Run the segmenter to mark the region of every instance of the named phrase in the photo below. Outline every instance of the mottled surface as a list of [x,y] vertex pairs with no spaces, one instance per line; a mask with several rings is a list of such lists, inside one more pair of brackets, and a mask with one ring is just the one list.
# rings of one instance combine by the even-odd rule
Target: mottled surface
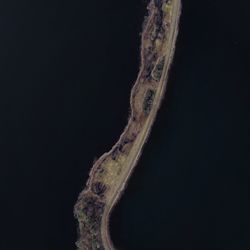
[[165,1],[157,2],[156,6],[153,0],[148,5],[149,14],[144,23],[141,41],[141,66],[139,74],[131,93],[131,97],[130,101],[131,109],[129,120],[127,125],[119,140],[110,151],[102,156],[97,160],[92,168],[88,182],[86,187],[81,194],[75,206],[75,214],[79,224],[79,238],[77,245],[79,250],[88,249],[115,249],[110,238],[108,225],[110,212],[121,195],[128,180],[140,156],[143,146],[147,139],[158,110],[165,91],[168,72],[172,60],[178,28],[178,23],[180,12],[180,0]]

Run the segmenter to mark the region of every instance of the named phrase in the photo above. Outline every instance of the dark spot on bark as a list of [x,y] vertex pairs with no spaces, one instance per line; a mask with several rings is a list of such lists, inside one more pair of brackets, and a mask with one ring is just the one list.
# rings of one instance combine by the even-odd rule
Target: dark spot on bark
[[152,75],[152,76],[155,80],[159,81],[162,75],[163,69],[164,67],[165,57],[162,57],[158,62],[153,70]]
[[145,96],[143,104],[143,109],[145,114],[148,115],[151,110],[155,94],[155,91],[151,89],[148,89]]
[[102,195],[106,190],[106,185],[104,183],[100,182],[96,182],[92,184],[92,189],[93,193],[97,194],[98,195]]

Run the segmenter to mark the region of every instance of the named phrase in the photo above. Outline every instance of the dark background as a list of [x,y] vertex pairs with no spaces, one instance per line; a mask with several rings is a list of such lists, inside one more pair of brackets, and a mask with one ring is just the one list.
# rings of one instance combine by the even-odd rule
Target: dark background
[[[127,121],[130,90],[136,78],[139,66],[140,33],[146,4],[144,0],[108,1],[93,0],[89,1],[15,1],[0,2],[0,66],[0,146],[0,186],[1,202],[0,225],[0,250],[73,250],[76,237],[76,222],[73,217],[73,206],[80,191],[84,186],[94,158],[109,150],[118,138]],[[183,2],[183,10],[177,47],[166,96],[143,155],[122,199],[114,211],[111,220],[112,238],[119,249],[239,249],[250,250],[249,209],[250,118],[249,109],[250,105],[249,44],[250,3],[246,0],[232,1],[205,1],[191,0]]]

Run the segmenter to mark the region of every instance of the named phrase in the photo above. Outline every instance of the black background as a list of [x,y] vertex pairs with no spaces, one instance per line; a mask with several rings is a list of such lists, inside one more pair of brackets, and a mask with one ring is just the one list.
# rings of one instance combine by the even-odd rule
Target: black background
[[[76,223],[73,217],[73,206],[86,181],[93,160],[109,149],[117,140],[127,121],[130,90],[136,77],[139,65],[139,47],[141,26],[145,12],[146,1],[98,1],[6,1],[0,3],[0,62],[1,66],[0,83],[0,138],[1,152],[0,161],[1,223],[0,250],[75,250]],[[250,249],[249,214],[249,184],[250,102],[249,49],[250,39],[248,26],[250,19],[250,3],[245,0],[208,2],[193,0],[184,2],[176,54],[169,81],[168,91],[142,158],[126,190],[111,219],[112,238],[119,249]]]

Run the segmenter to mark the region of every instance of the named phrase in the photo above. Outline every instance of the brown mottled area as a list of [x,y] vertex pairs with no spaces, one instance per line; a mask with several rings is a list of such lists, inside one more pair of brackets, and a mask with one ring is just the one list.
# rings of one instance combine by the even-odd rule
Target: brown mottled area
[[79,233],[80,235],[84,235],[84,237],[81,237],[77,243],[78,248],[83,250],[98,249],[104,249],[102,246],[100,235],[100,228],[101,220],[104,208],[104,203],[99,201],[97,197],[95,197],[91,194],[85,193],[81,199],[81,203],[78,203],[75,207],[75,213],[77,218],[79,222]]

